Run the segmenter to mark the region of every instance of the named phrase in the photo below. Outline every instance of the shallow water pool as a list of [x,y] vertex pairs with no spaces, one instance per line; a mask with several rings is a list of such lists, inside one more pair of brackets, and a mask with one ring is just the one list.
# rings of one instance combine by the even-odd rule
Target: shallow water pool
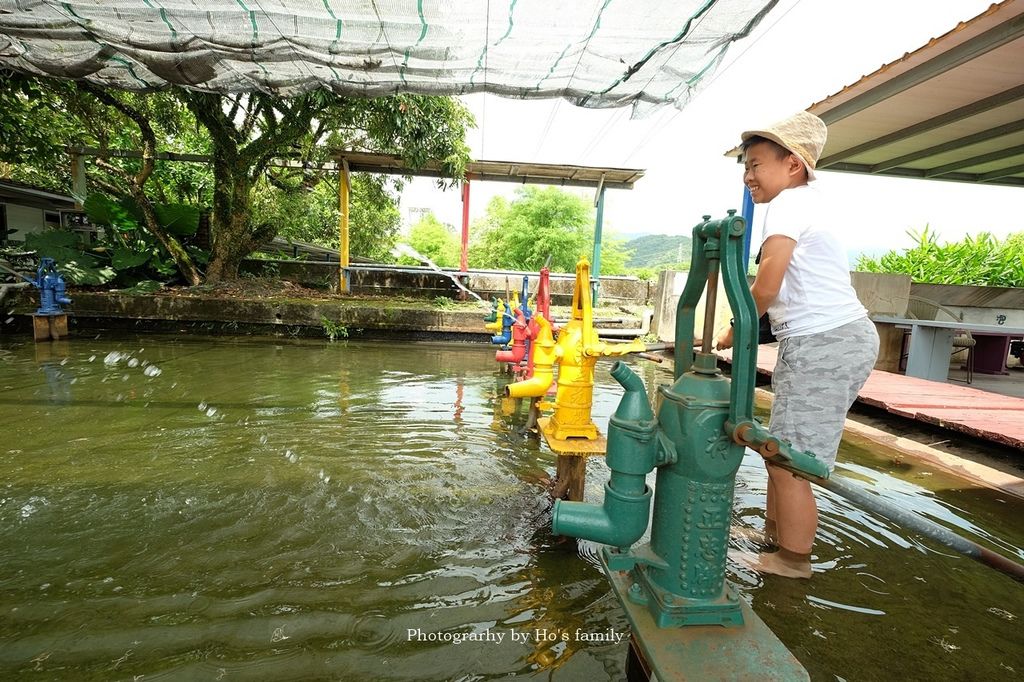
[[[0,676],[4,679],[238,679],[469,680],[511,677],[593,681],[622,679],[629,628],[597,565],[595,544],[552,537],[545,485],[556,459],[545,447],[515,431],[525,415],[502,415],[500,395],[505,381],[486,346],[103,335],[38,345],[24,339],[0,339],[0,548]],[[820,490],[822,524],[815,550],[816,576],[810,582],[760,578],[731,563],[730,578],[816,679],[1005,679],[1024,674],[1024,589],[1018,584]],[[1023,501],[964,485],[941,474],[845,448],[838,472],[1014,558],[1024,561]],[[740,470],[734,523],[760,528],[766,476],[757,456],[750,453]],[[593,415],[603,430],[621,392],[601,362]],[[606,474],[602,460],[589,463],[587,500],[599,501]],[[670,377],[646,363],[638,367],[649,386]]]

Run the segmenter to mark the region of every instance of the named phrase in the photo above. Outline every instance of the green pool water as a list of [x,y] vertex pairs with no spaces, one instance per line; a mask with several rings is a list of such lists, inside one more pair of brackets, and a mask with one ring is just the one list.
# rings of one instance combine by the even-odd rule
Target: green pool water
[[[0,338],[0,679],[480,680],[484,679],[619,680],[623,678],[628,626],[596,563],[597,545],[552,536],[546,484],[556,460],[543,445],[516,432],[525,414],[503,415],[500,394],[505,382],[487,346],[104,334],[38,345],[25,338]],[[729,577],[816,680],[937,679],[1013,679],[1024,675],[1024,586],[820,490],[821,524],[811,582],[763,579],[732,563]],[[859,480],[874,491],[1020,561],[1024,559],[1024,501],[961,483],[927,469],[844,447],[838,474]],[[748,452],[738,480],[734,524],[760,528],[766,478],[758,456]],[[593,416],[603,430],[621,392],[600,363]],[[607,474],[600,458],[588,464],[587,500],[599,501]],[[649,387],[670,377],[645,363],[637,366]],[[751,549],[737,538],[733,550]]]

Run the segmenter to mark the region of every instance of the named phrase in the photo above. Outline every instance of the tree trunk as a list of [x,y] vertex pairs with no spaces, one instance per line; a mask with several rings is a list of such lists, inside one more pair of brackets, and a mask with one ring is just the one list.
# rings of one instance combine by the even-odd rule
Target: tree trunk
[[251,197],[252,183],[249,179],[247,169],[232,168],[229,164],[214,162],[215,179],[214,206],[211,223],[212,240],[210,261],[207,270],[207,282],[212,283],[237,280],[239,273],[239,267],[242,259],[260,244],[253,244],[251,225]]

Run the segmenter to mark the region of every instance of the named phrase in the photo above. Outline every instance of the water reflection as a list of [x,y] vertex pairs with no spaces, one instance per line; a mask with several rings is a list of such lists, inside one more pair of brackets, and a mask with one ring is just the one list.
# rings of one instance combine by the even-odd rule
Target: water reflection
[[[0,671],[4,678],[122,678],[137,677],[288,679],[485,679],[512,675],[571,680],[621,680],[625,643],[581,640],[576,633],[627,633],[628,627],[597,566],[595,544],[552,537],[545,485],[556,459],[534,440],[515,433],[526,411],[505,415],[500,405],[503,383],[488,347],[146,337],[72,339],[54,366],[67,393],[56,392],[30,344],[0,341],[0,458],[6,474],[0,484],[0,544],[3,548]],[[1015,630],[1023,609],[1018,585],[965,559],[949,556],[882,519],[822,491],[822,528],[814,559],[816,575],[809,583],[764,579],[730,563],[730,579],[818,679],[873,679],[884,675],[989,676],[1024,670]],[[845,453],[842,473],[1010,555],[1021,556],[1020,502],[981,490],[927,490],[914,481],[920,471],[890,471],[868,453]],[[735,523],[760,528],[765,479],[758,457],[750,453],[739,474]],[[604,429],[621,393],[599,363],[594,419]],[[598,500],[607,474],[602,460],[589,461],[587,498]],[[651,388],[655,370],[640,366]],[[737,537],[734,549],[751,548]]]

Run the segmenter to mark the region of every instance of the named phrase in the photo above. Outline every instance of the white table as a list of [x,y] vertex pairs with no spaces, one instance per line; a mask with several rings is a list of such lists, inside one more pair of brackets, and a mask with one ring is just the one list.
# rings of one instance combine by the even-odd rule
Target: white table
[[[922,320],[879,316],[871,319],[875,322],[894,325],[899,328],[911,329],[911,337],[906,371],[906,375],[930,380],[945,382],[947,378],[953,339],[957,331],[966,331],[1000,339],[1001,347],[1008,347],[1009,338],[1024,337],[1024,328],[997,325],[969,323],[954,321]],[[998,363],[1005,368],[1005,352]],[[998,373],[985,369],[988,373]],[[976,355],[979,349],[975,347]],[[979,371],[976,364],[975,371]]]

